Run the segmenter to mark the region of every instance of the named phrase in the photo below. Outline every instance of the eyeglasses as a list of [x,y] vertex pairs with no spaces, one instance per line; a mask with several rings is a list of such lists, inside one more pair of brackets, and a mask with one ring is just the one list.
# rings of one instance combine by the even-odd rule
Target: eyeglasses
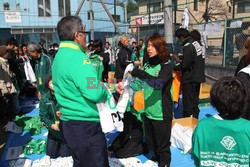
[[87,35],[85,34],[89,34],[87,32],[83,31],[78,31],[78,33],[81,33]]

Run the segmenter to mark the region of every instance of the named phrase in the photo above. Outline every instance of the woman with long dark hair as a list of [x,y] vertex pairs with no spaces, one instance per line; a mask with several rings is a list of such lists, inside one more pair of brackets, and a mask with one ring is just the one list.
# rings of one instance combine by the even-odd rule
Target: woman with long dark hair
[[[170,144],[171,129],[173,114],[173,102],[171,96],[170,90],[172,83],[172,66],[169,61],[167,46],[163,36],[155,34],[149,38],[147,42],[147,51],[146,53],[150,60],[142,68],[142,70],[135,68],[131,71],[132,76],[138,78],[143,81],[143,86],[145,106],[145,115],[146,117],[144,122],[146,134],[146,139],[148,146],[149,150],[154,153],[154,157],[151,159],[157,161],[160,167],[166,166],[170,166],[171,156],[170,148],[171,142]],[[123,87],[119,83],[117,89],[118,93],[123,93]]]

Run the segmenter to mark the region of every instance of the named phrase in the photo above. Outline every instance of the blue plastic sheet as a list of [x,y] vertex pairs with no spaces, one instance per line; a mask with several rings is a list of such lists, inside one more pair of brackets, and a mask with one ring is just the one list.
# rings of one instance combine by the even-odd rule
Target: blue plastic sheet
[[[24,132],[19,134],[15,134],[10,132],[10,134],[7,142],[0,162],[0,166],[3,167],[7,167],[9,166],[7,161],[5,160],[8,148],[11,147],[21,146],[24,145],[29,142],[32,138],[36,140],[41,139],[46,139],[47,137],[43,135],[48,131],[43,129],[41,135],[31,136],[29,132],[25,131]],[[172,147],[171,148],[171,152],[172,156],[171,163],[171,167],[195,167],[194,162],[190,154],[182,154],[180,150],[176,148]],[[215,114],[217,114],[217,112],[213,107],[209,106],[210,107],[202,107],[200,110],[199,119],[203,119],[211,116]],[[118,134],[119,133],[115,131],[106,135],[108,145],[110,145],[115,138],[116,138]],[[25,109],[31,111],[25,115],[27,116],[34,117],[39,115],[39,113],[38,109],[34,108],[25,108],[24,106]],[[43,158],[46,154],[31,154],[33,155],[26,156],[24,157],[33,161],[39,159]],[[144,163],[152,156],[149,154],[145,154],[147,155],[143,155],[135,156],[143,163]],[[178,108],[175,112],[175,116],[178,118],[182,117],[182,105],[180,104]],[[34,101],[33,102],[33,103],[37,103],[37,99],[29,99]]]

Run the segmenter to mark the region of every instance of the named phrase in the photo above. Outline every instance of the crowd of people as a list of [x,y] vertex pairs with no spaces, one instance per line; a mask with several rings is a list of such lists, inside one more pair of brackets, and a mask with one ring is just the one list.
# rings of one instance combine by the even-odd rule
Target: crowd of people
[[[61,45],[55,44],[51,45],[48,52],[41,43],[30,42],[26,45],[19,46],[15,39],[10,37],[5,46],[0,46],[0,88],[1,120],[11,119],[20,112],[18,102],[27,96],[37,96],[40,101],[40,118],[49,131],[47,143],[46,154],[52,158],[72,156],[76,167],[109,167],[108,156],[112,154],[119,158],[126,158],[150,152],[152,155],[151,160],[156,161],[159,167],[170,167],[171,159],[170,142],[173,112],[179,103],[174,96],[177,91],[177,99],[182,91],[183,107],[183,117],[194,117],[198,119],[199,113],[199,95],[201,83],[205,82],[205,54],[199,31],[195,30],[190,32],[186,29],[180,28],[176,30],[175,35],[182,47],[181,51],[176,55],[169,54],[167,45],[163,36],[156,33],[147,39],[146,44],[141,38],[138,45],[132,41],[131,46],[128,36],[121,36],[117,49],[113,51],[108,40],[103,47],[102,40],[92,40],[87,46],[85,27],[80,18],[75,16],[69,16],[61,18],[57,25],[57,30]],[[211,91],[211,103],[217,110],[219,114],[213,117],[201,121],[197,126],[194,132],[192,153],[197,166],[215,166],[221,163],[241,165],[249,165],[250,118],[249,105],[250,64],[249,57],[250,53],[249,40],[245,45],[248,52],[240,64],[234,77],[224,77],[215,83]],[[130,64],[134,65],[127,73],[133,78],[129,86],[133,93],[128,103],[125,114],[122,118],[124,128],[111,145],[107,146],[105,135],[102,131],[97,103],[106,102],[110,96],[107,89],[111,89],[116,103],[126,90],[124,83],[124,73]],[[139,109],[135,106],[137,94],[142,92],[143,107]],[[173,89],[173,81],[177,77],[180,83],[179,87]],[[108,73],[114,69],[114,79],[109,78]],[[222,153],[227,152],[220,158],[216,157],[217,152]],[[237,158],[232,160],[227,157],[238,154]],[[109,84],[114,85],[112,90]],[[90,84],[96,87],[90,88]],[[210,137],[212,133],[216,137]]]

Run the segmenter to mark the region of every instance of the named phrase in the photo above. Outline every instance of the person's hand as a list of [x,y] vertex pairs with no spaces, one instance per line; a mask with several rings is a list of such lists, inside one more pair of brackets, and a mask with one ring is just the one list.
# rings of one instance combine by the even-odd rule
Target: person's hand
[[31,85],[34,89],[35,87],[36,89],[37,85],[36,83],[32,83]]
[[124,92],[124,88],[122,82],[119,82],[116,88],[116,90],[119,94],[123,94]]
[[98,57],[100,61],[103,61],[103,57],[99,56],[101,57]]
[[140,64],[141,66],[141,62],[139,61],[134,61],[134,64],[139,66]]
[[22,57],[24,61],[28,61],[28,57],[25,55],[23,56]]
[[56,131],[60,131],[59,128],[58,124],[53,124],[52,123],[51,128]]
[[41,94],[39,90],[37,93],[37,97],[40,101],[41,97]]

